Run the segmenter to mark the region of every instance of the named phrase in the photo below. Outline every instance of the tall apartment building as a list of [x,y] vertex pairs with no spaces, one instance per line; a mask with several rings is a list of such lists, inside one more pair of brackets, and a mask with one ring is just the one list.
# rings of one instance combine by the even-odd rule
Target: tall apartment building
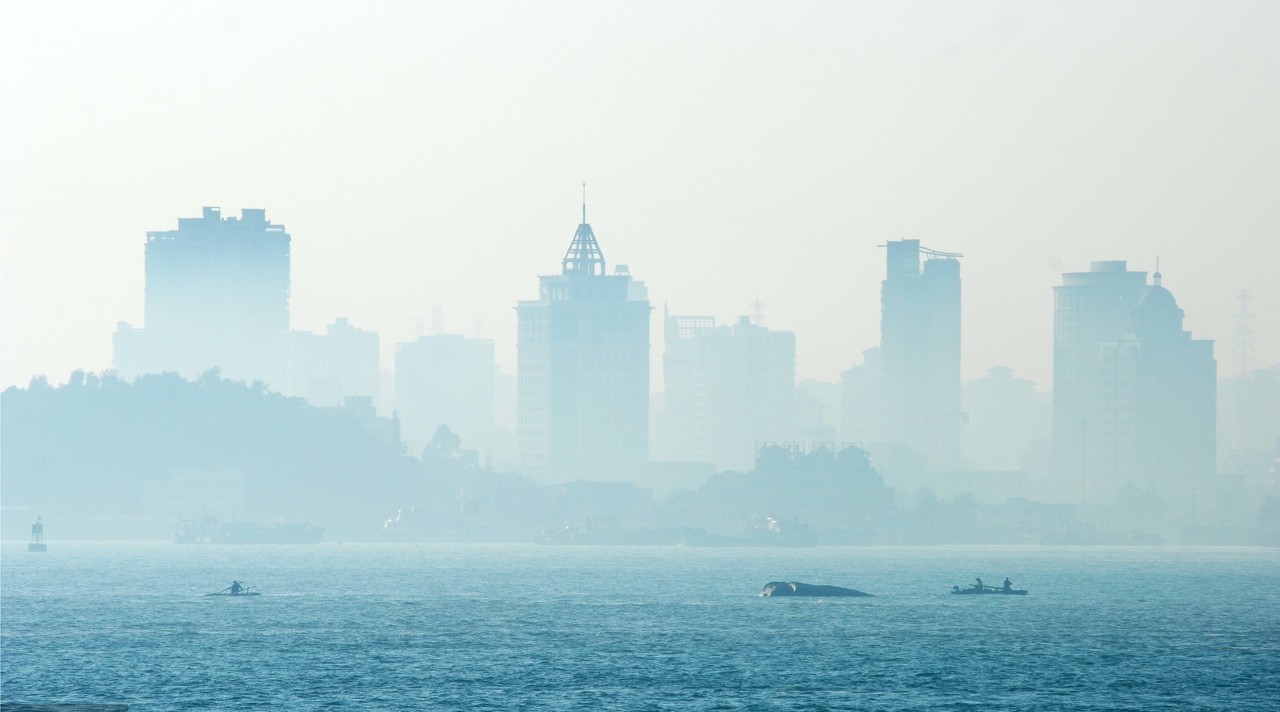
[[753,468],[756,442],[790,440],[796,433],[795,335],[791,332],[774,331],[750,322],[745,315],[734,325],[716,325],[714,317],[664,315],[666,351],[664,355],[665,404],[662,420],[666,454],[673,460],[714,462],[718,469],[748,470]]
[[245,380],[262,380],[279,389],[284,384],[290,289],[290,236],[283,226],[268,222],[263,209],[242,209],[240,218],[223,218],[218,207],[205,207],[200,218],[179,218],[177,230],[148,232],[145,250],[145,321],[142,329],[120,322],[114,339],[116,371],[128,379],[147,372],[174,371],[192,378],[217,366],[224,377]]
[[1193,339],[1182,327],[1184,314],[1156,272],[1153,284],[1147,285],[1145,272],[1129,272],[1125,262],[1092,262],[1090,272],[1063,274],[1063,285],[1055,288],[1054,473],[1066,491],[1077,491],[1081,500],[1104,501],[1123,483],[1185,486],[1214,473],[1216,456],[1216,366],[1212,341]]
[[413,342],[397,344],[395,356],[395,401],[402,434],[411,453],[417,454],[429,443],[440,425],[446,425],[461,438],[462,448],[486,452],[492,448],[495,425],[496,389],[496,369],[494,341],[446,333],[422,336]]
[[1054,288],[1053,469],[1056,480],[1074,490],[1085,473],[1085,460],[1099,457],[1095,448],[1085,448],[1086,442],[1096,442],[1102,428],[1103,410],[1099,403],[1098,384],[1102,376],[1101,345],[1119,341],[1132,327],[1133,313],[1146,288],[1146,272],[1128,271],[1126,261],[1091,262],[1089,272],[1063,273],[1061,286]]
[[563,258],[561,274],[540,277],[540,298],[518,303],[518,435],[522,463],[559,478],[618,479],[619,470],[642,465],[648,458],[650,308],[644,283],[633,279],[625,266],[619,265],[613,274],[607,274],[605,260],[583,207],[583,218]]
[[882,305],[880,359],[881,394],[880,403],[881,436],[885,442],[906,444],[922,457],[926,469],[949,469],[959,466],[960,434],[963,417],[961,399],[961,290],[959,254],[939,252],[922,247],[917,239],[888,242],[886,279],[882,282]]

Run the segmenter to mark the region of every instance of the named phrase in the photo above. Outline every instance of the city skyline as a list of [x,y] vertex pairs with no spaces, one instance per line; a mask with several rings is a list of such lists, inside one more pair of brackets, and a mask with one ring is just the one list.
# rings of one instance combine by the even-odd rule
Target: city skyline
[[[0,151],[0,282],[5,302],[0,386],[23,385],[36,373],[60,383],[73,369],[108,369],[115,323],[142,321],[142,236],[204,206],[265,208],[294,235],[293,327],[317,332],[340,316],[394,344],[412,341],[440,306],[446,330],[495,339],[497,363],[515,373],[515,302],[528,275],[551,272],[585,179],[594,223],[648,284],[653,305],[732,320],[763,301],[764,326],[797,333],[797,378],[832,381],[878,342],[881,243],[913,238],[965,252],[963,378],[969,381],[1002,364],[1048,391],[1052,369],[1052,288],[1061,274],[1114,258],[1151,273],[1157,257],[1188,309],[1187,329],[1218,343],[1222,374],[1234,373],[1236,293],[1253,289],[1255,366],[1280,362],[1280,286],[1269,274],[1280,259],[1280,219],[1266,197],[1280,180],[1275,48],[1264,28],[1277,25],[1273,7],[1176,7],[1153,15],[1145,2],[1119,5],[1105,18],[1064,8],[971,4],[918,16],[905,9],[825,5],[800,18],[751,4],[728,17],[713,6],[633,8],[622,23],[617,7],[536,11],[512,5],[497,22],[472,22],[475,9],[419,8],[400,16],[383,7],[350,17],[294,17],[280,8],[231,3],[212,9],[167,9],[142,30],[103,8],[57,18],[44,7],[5,7],[3,58],[33,71],[5,73]],[[703,29],[725,24],[714,43],[702,46]],[[380,36],[379,53],[368,53],[364,36]],[[582,54],[558,50],[572,37]],[[650,382],[661,383],[659,358]]]

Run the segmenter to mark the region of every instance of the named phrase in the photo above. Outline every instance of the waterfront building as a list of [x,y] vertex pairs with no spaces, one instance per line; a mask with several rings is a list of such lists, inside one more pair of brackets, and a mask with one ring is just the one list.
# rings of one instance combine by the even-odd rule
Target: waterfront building
[[322,334],[300,331],[289,332],[289,368],[286,393],[306,399],[310,404],[318,407],[341,406],[349,396],[367,397],[376,402],[379,392],[379,378],[380,341],[377,333],[356,328],[345,318],[337,318]]
[[121,322],[114,337],[114,367],[122,377],[133,378],[143,373],[172,371],[191,379],[216,366],[223,377],[245,381],[261,380],[278,389],[284,385],[290,290],[290,237],[284,226],[268,222],[263,209],[242,209],[240,218],[222,217],[218,207],[205,207],[200,218],[179,218],[177,230],[148,232],[145,248],[144,327],[136,328]]
[[461,438],[462,447],[486,453],[492,448],[495,425],[496,371],[494,341],[487,339],[471,338],[458,334],[442,333],[422,336],[412,342],[397,344],[395,356],[395,402],[402,433],[410,452],[416,454],[430,442],[439,426],[446,425]]
[[1107,501],[1121,484],[1169,486],[1183,491],[1216,472],[1216,365],[1212,341],[1194,339],[1182,328],[1184,314],[1156,271],[1153,284],[1147,285],[1146,273],[1128,271],[1125,262],[1093,262],[1088,273],[1064,273],[1062,286],[1055,288],[1054,472],[1063,492],[1077,491],[1081,501]]
[[1034,450],[1048,443],[1051,433],[1052,410],[1047,398],[1038,393],[1033,382],[1015,377],[1012,369],[1005,367],[992,367],[984,378],[964,383],[963,391],[966,420],[964,426],[964,462],[966,470],[991,471],[1007,471],[1031,469],[1034,458],[1029,456]]
[[840,436],[845,441],[852,442],[864,447],[882,440],[880,433],[880,403],[881,395],[880,350],[878,346],[863,351],[863,363],[854,365],[841,373],[841,413]]
[[557,479],[620,479],[647,461],[649,448],[649,330],[650,308],[644,283],[634,279],[625,265],[618,265],[613,274],[608,274],[604,257],[583,207],[583,219],[563,257],[561,274],[539,277],[539,299],[518,302],[517,420],[521,463]]
[[1064,492],[1082,492],[1086,458],[1099,456],[1096,450],[1090,455],[1086,445],[1097,440],[1101,432],[1103,407],[1099,400],[1098,382],[1101,377],[1101,349],[1103,344],[1117,342],[1131,329],[1133,312],[1146,288],[1146,272],[1128,271],[1126,261],[1097,261],[1091,263],[1088,272],[1063,273],[1061,285],[1054,289],[1053,473]]
[[960,254],[935,251],[921,246],[919,240],[901,240],[888,242],[886,278],[882,283],[881,340],[879,358],[881,392],[880,403],[880,435],[885,442],[906,445],[919,454],[925,468],[934,470],[955,468],[960,456],[960,433],[963,417],[961,406],[961,305]]
[[753,323],[744,315],[734,325],[717,325],[713,316],[673,316],[664,313],[666,351],[664,355],[665,404],[662,421],[665,455],[672,460],[712,462],[720,469],[749,470],[753,466],[757,442],[791,440],[796,434],[795,334],[788,331],[775,331]]

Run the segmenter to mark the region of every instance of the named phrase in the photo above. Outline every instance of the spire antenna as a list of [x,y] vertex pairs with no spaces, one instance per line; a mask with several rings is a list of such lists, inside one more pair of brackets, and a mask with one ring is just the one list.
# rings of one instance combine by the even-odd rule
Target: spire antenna
[[1162,275],[1159,264],[1160,260],[1159,256],[1156,256],[1156,267],[1155,272],[1153,276],[1154,282],[1156,286],[1161,286],[1162,280]]
[[583,183],[583,202],[582,206],[583,214],[582,220],[562,261],[562,273],[567,275],[604,276],[606,267],[605,260],[591,227],[586,221],[585,183]]

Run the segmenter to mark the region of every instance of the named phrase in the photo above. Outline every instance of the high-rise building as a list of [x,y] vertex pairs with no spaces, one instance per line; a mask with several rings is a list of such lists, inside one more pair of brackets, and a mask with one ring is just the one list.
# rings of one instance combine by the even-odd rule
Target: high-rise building
[[559,478],[620,479],[628,468],[640,466],[648,460],[650,309],[644,284],[632,278],[626,266],[618,265],[613,275],[607,274],[605,260],[583,207],[583,218],[563,258],[561,274],[541,277],[539,299],[518,303],[518,433],[522,463]]
[[964,460],[967,469],[991,471],[996,470],[1026,470],[1034,464],[1029,454],[1049,442],[1052,416],[1049,400],[1037,392],[1034,383],[1014,376],[1012,369],[1005,367],[989,368],[987,377],[965,383],[963,388],[964,406],[967,417],[964,426]]
[[1090,454],[1084,445],[1095,440],[1102,427],[1098,385],[1101,376],[1101,348],[1104,343],[1118,342],[1132,327],[1133,312],[1146,288],[1146,272],[1128,271],[1126,261],[1091,262],[1089,272],[1063,273],[1062,285],[1054,288],[1053,468],[1055,477],[1066,493],[1079,490],[1086,459],[1098,457],[1096,452]]
[[1132,326],[1120,340],[1103,344],[1101,351],[1101,377],[1098,384],[1102,405],[1096,443],[1086,445],[1087,467],[1106,484],[1130,481],[1141,484],[1167,486],[1184,490],[1216,473],[1216,365],[1212,340],[1196,340],[1182,328],[1184,313],[1169,290],[1162,286],[1162,275],[1156,271],[1153,284],[1145,289],[1132,316]]
[[1216,367],[1212,341],[1193,339],[1182,327],[1184,314],[1156,272],[1153,285],[1146,284],[1146,272],[1128,272],[1125,262],[1094,262],[1089,273],[1064,273],[1064,285],[1055,288],[1054,472],[1066,491],[1077,489],[1082,500],[1107,500],[1121,483],[1185,487],[1213,474],[1216,466]]
[[770,330],[742,316],[735,325],[716,325],[713,317],[664,315],[666,351],[664,355],[665,404],[662,420],[663,436],[667,457],[677,460],[713,462],[721,469],[750,470],[754,463],[757,442],[790,440],[796,433],[795,335],[791,332]]
[[959,254],[940,252],[921,247],[919,239],[888,242],[886,279],[882,282],[882,308],[880,358],[881,394],[880,404],[881,436],[887,443],[903,443],[915,451],[928,469],[950,469],[958,466],[963,415],[961,407],[961,288]]
[[397,344],[395,358],[395,390],[396,412],[401,424],[401,431],[411,453],[417,454],[430,442],[439,426],[446,425],[461,438],[462,448],[485,452],[490,451],[495,427],[496,373],[494,342],[488,339],[469,338],[459,334],[443,333],[423,336],[412,342]]
[[216,366],[224,377],[243,380],[262,380],[278,389],[284,385],[287,331],[289,327],[290,265],[290,236],[283,226],[268,222],[262,209],[242,209],[240,218],[223,218],[217,207],[205,207],[200,218],[179,218],[177,230],[148,232],[145,250],[145,324],[140,330],[121,322],[115,336],[115,369],[127,379],[146,372],[175,371],[190,378]]
[[863,352],[863,362],[852,366],[841,374],[841,417],[840,436],[843,440],[855,443],[862,447],[881,442],[880,398],[882,394],[880,368],[880,347],[873,347]]
[[329,325],[323,335],[300,331],[289,332],[289,348],[287,394],[304,398],[314,406],[341,406],[349,396],[366,397],[376,403],[379,393],[379,372],[380,344],[378,333],[355,328],[346,318],[339,318]]

